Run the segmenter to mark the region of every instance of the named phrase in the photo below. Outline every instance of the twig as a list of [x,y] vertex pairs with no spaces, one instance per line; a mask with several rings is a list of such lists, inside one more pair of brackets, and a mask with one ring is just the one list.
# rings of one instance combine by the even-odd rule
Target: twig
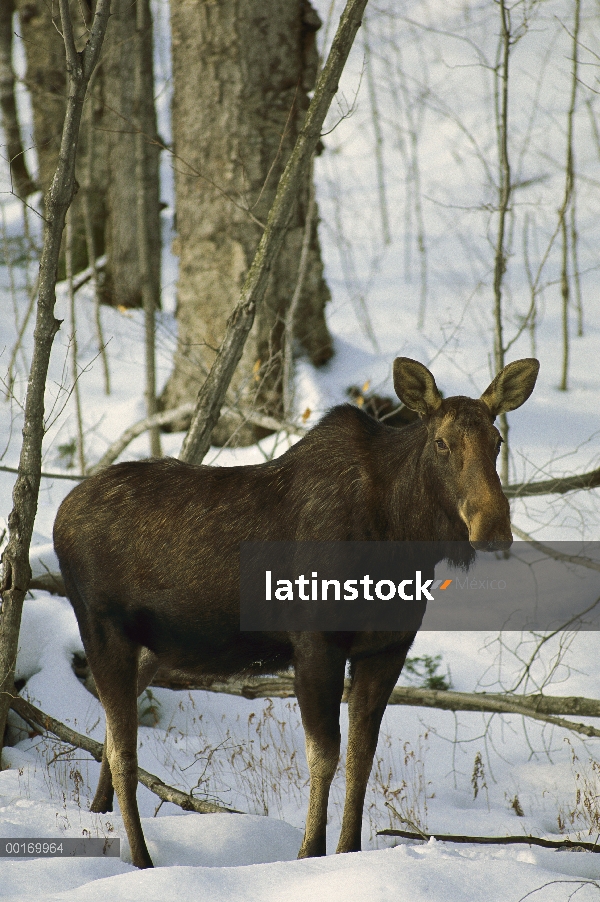
[[32,578],[29,585],[29,590],[39,590],[48,592],[51,594],[66,597],[66,591],[63,579],[61,573],[54,573],[50,572]]
[[[34,706],[23,698],[13,696],[10,702],[10,707],[26,722],[37,730],[41,729],[52,733],[62,741],[89,752],[98,763],[102,760],[102,744],[73,730]],[[234,809],[227,808],[212,802],[203,801],[166,784],[156,776],[138,767],[138,781],[149,789],[164,801],[172,802],[184,810],[200,813],[243,813]]]
[[100,297],[99,270],[99,260],[97,259],[91,198],[94,170],[95,153],[93,95],[95,77],[98,70],[95,70],[90,81],[89,92],[91,109],[88,116],[87,127],[87,155],[85,160],[84,181],[82,201],[86,247],[94,290],[94,313],[99,352],[101,357],[104,377],[104,390],[106,395],[110,395],[110,373],[102,324]]
[[[55,479],[64,479],[72,481],[79,481],[88,478],[84,475],[78,474],[69,474],[62,472],[56,472],[40,471],[40,478]],[[0,471],[17,474],[19,471],[17,467],[13,467],[6,465],[0,465]]]
[[581,849],[596,853],[600,852],[600,846],[596,844],[577,840],[550,840],[532,836],[506,836],[502,837],[457,835],[447,834],[422,834],[396,829],[386,829],[377,831],[377,835],[388,836],[396,836],[411,839],[428,841],[432,838],[438,841],[460,843],[487,844],[523,844],[540,846],[545,848],[562,849]]
[[17,338],[13,347],[7,370],[7,376],[5,396],[8,400],[11,394],[14,381],[14,369],[18,353],[21,347],[24,335],[34,308],[39,286],[39,276],[36,276],[33,287],[30,293],[28,306],[21,324],[19,328]]
[[12,62],[12,51],[13,31],[12,20],[15,9],[14,0],[4,0],[0,5],[0,109],[12,184],[14,192],[17,196],[24,199],[36,190],[36,186],[28,171],[20,131],[15,93],[15,78]]

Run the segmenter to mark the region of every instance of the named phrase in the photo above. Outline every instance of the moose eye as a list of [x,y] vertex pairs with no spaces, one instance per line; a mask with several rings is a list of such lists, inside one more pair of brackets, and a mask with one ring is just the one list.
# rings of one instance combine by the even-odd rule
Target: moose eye
[[444,451],[449,450],[447,444],[441,439],[439,439],[435,441],[435,443],[439,450]]

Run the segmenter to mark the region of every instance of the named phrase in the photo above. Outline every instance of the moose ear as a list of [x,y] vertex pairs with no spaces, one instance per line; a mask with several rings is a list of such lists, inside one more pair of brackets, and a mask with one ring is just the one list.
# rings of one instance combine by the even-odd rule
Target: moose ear
[[534,388],[539,370],[539,361],[534,358],[525,358],[510,363],[497,375],[480,398],[487,406],[494,417],[498,415],[518,408],[527,400]]
[[422,417],[429,415],[439,407],[442,401],[442,397],[436,385],[434,377],[424,365],[414,360],[404,357],[399,357],[395,359],[393,367],[394,387],[399,399],[410,409],[415,411]]

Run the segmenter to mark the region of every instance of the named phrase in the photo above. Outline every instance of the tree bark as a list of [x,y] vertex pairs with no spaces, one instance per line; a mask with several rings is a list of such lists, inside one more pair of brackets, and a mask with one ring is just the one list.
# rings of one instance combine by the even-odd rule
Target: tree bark
[[14,193],[21,198],[25,198],[37,189],[30,175],[26,164],[18,119],[15,92],[15,80],[12,62],[14,0],[3,0],[0,4],[0,107],[6,152],[8,156]]
[[[106,303],[128,307],[141,306],[142,298],[135,211],[136,205],[136,127],[134,122],[136,5],[128,0],[113,0],[103,58],[95,74],[83,115],[86,127],[82,129],[77,166],[77,182],[84,187],[73,203],[73,266],[76,273],[90,264],[86,238],[83,197],[85,190],[97,254],[107,254],[101,298]],[[56,5],[42,0],[17,0],[27,62],[26,82],[32,101],[35,143],[38,159],[38,183],[44,193],[48,191],[57,163],[66,104],[66,78],[64,68],[64,54]],[[152,289],[158,298],[160,291],[160,263],[159,146],[156,142],[156,118],[153,92],[152,29],[148,0],[139,0],[145,4],[148,25],[141,36],[144,88],[144,101],[138,117],[145,138],[144,163],[145,204],[150,246]],[[88,5],[69,0],[78,50],[87,38],[89,23],[81,18]],[[90,137],[93,142],[93,165],[90,179],[87,154],[92,152]],[[64,249],[60,274],[64,278]]]
[[228,321],[226,333],[207,378],[198,393],[194,415],[180,454],[180,459],[197,464],[201,462],[210,444],[212,432],[219,418],[225,395],[240,359],[257,310],[263,305],[269,279],[285,238],[298,194],[318,142],[325,117],[338,87],[339,80],[360,24],[367,0],[347,0],[342,16],[324,68],[320,75],[302,127],[280,180],[261,240],[242,288],[239,301]]
[[56,281],[61,242],[67,212],[75,191],[75,163],[83,105],[89,81],[98,60],[110,13],[110,0],[98,0],[89,40],[83,51],[78,54],[75,44],[68,0],[60,0],[61,23],[66,53],[66,69],[68,73],[68,95],[58,165],[45,199],[44,240],[39,272],[39,289],[33,353],[25,404],[25,418],[18,476],[13,491],[13,507],[9,517],[9,541],[2,557],[3,569],[1,587],[3,601],[0,617],[0,743],[4,735],[7,714],[13,689],[14,671],[23,602],[31,576],[29,550],[37,507],[41,470],[42,443],[44,432],[44,393],[52,343],[60,324],[54,315]]
[[[102,68],[102,120],[100,126],[106,139],[107,165],[106,204],[107,214],[105,240],[108,261],[103,296],[105,302],[126,307],[143,306],[142,285],[147,285],[147,291],[158,305],[160,295],[160,272],[161,250],[159,184],[159,148],[157,137],[152,54],[153,40],[149,0],[141,0],[144,25],[137,40],[141,66],[140,102],[136,103],[136,24],[137,4],[128,0],[113,0],[106,52]],[[136,217],[138,194],[136,187],[139,181],[143,186],[143,200],[146,237],[139,237],[140,222]],[[148,256],[147,275],[140,259],[140,242],[147,242]],[[136,144],[140,145],[136,156]]]
[[[195,399],[225,334],[227,321],[239,297],[261,236],[281,176],[303,123],[318,64],[315,37],[320,21],[307,0],[226,0],[216,5],[173,0],[171,4],[174,90],[173,117],[177,226],[176,250],[180,258],[178,305],[179,338],[174,370],[161,401],[166,409]],[[238,400],[276,416],[282,415],[282,350],[285,316],[297,279],[309,193],[309,177],[307,172],[297,194],[295,205],[280,254],[273,263],[266,294],[232,384],[230,404]],[[333,352],[323,313],[329,294],[323,275],[315,218],[305,282],[295,321],[295,336],[316,366],[325,362]],[[235,426],[224,417],[212,439],[223,444]],[[258,430],[248,425],[236,433],[237,443],[255,442]]]
[[[25,84],[30,94],[33,116],[33,134],[38,166],[37,183],[45,197],[49,191],[57,167],[67,103],[67,76],[64,59],[65,52],[58,4],[37,0],[16,0],[26,62]],[[73,271],[78,272],[87,265],[85,234],[81,197],[73,202]],[[82,20],[82,10],[87,10],[86,4],[78,5],[77,0],[70,0],[69,3],[76,47],[79,51],[85,43],[90,22]],[[98,233],[99,247],[102,243],[102,223],[104,219],[104,210],[97,202],[93,204],[94,229]],[[64,280],[66,273],[64,245],[60,257],[59,277]],[[93,113],[88,102],[83,113],[84,120]],[[80,156],[86,154],[82,141]]]

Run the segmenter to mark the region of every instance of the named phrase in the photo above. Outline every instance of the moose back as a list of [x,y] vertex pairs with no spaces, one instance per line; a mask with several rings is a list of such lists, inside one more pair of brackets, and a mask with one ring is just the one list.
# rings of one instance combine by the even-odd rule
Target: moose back
[[399,399],[421,419],[399,430],[384,426],[354,406],[335,407],[307,435],[280,458],[260,465],[226,468],[193,466],[170,459],[117,464],[79,484],[61,504],[54,527],[54,544],[67,591],[75,612],[87,656],[106,715],[106,735],[100,779],[91,810],[111,811],[115,787],[135,866],[152,867],[137,809],[137,697],[149,683],[159,666],[216,676],[275,671],[293,665],[306,742],[310,779],[309,805],[300,857],[324,855],[328,796],[340,753],[339,715],[347,661],[351,670],[345,805],[338,852],[360,851],[363,804],[383,713],[416,633],[410,632],[241,632],[239,618],[239,546],[246,541],[338,541],[353,540],[468,541],[473,548],[506,548],[512,541],[508,503],[502,492],[495,465],[502,437],[492,423],[498,414],[520,407],[532,392],[540,365],[532,358],[507,364],[478,400],[460,396],[443,399],[428,368],[402,356],[394,362],[394,386]]

